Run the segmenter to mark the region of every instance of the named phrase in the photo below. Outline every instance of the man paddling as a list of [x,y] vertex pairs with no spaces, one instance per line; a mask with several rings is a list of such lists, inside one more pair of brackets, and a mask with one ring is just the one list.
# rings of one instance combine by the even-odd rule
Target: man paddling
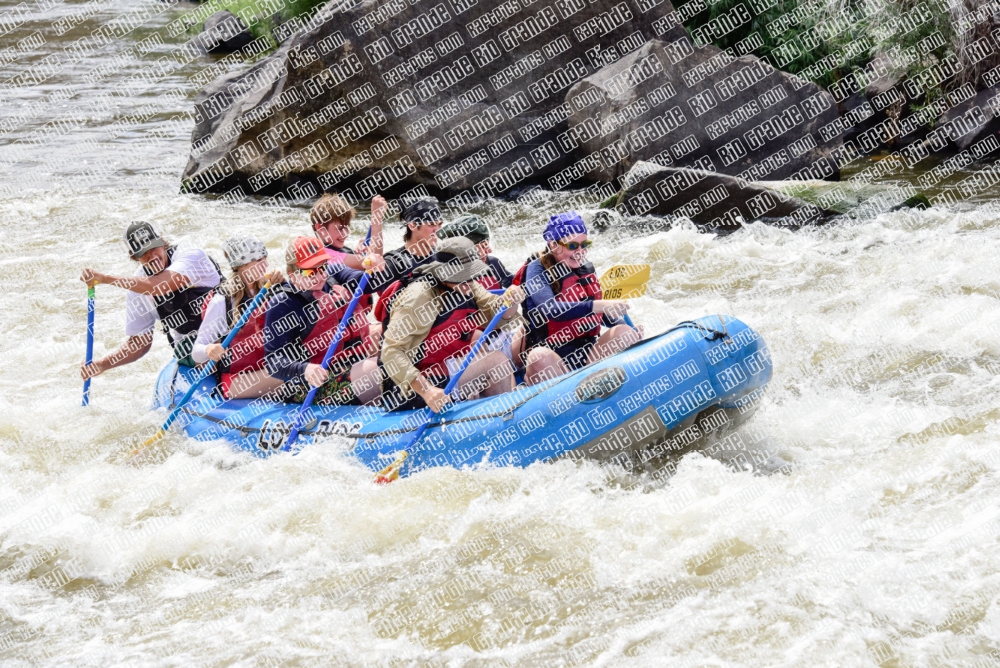
[[[368,335],[368,324],[363,315],[356,312],[347,325],[347,333],[338,345],[329,370],[322,367],[321,363],[351,300],[351,295],[364,273],[339,264],[331,264],[322,244],[316,238],[296,237],[286,251],[288,284],[276,291],[268,303],[265,319],[266,338],[264,344],[266,370],[270,376],[285,381],[292,402],[302,404],[311,386],[321,389],[316,398],[316,404],[356,405],[371,402],[379,396],[378,370],[374,359],[369,359],[364,343]],[[384,263],[380,256],[370,255],[373,269],[381,269]],[[370,294],[373,289],[369,282],[364,293]]]
[[488,265],[489,271],[476,280],[489,290],[493,290],[511,287],[513,276],[498,258],[491,254],[493,251],[490,240],[490,232],[484,220],[479,216],[472,214],[466,214],[443,226],[436,232],[439,239],[462,237],[469,239],[475,246],[481,260]]
[[202,320],[202,304],[208,294],[221,283],[222,277],[219,267],[203,250],[182,245],[169,245],[148,222],[136,221],[128,226],[124,239],[132,259],[140,264],[134,277],[121,277],[101,273],[87,267],[79,278],[89,286],[101,284],[113,285],[128,290],[126,297],[126,342],[112,353],[81,368],[81,375],[84,379],[98,375],[110,369],[137,361],[150,350],[156,322],[160,321],[179,364],[194,367],[195,363],[190,354]]
[[[415,268],[412,281],[402,288],[393,304],[379,359],[383,374],[382,395],[383,407],[389,410],[407,410],[427,406],[438,413],[452,400],[443,391],[450,378],[449,360],[461,361],[471,348],[478,332],[504,305],[504,297],[491,294],[475,280],[490,269],[481,261],[473,243],[464,237],[440,241],[431,263]],[[513,369],[503,352],[493,351],[478,358],[466,370],[457,389],[465,399],[500,394],[514,389]],[[525,295],[522,289],[513,285],[506,296],[513,306],[523,302]],[[517,308],[508,308],[504,318],[508,322],[517,316]]]
[[437,233],[442,224],[442,215],[436,199],[428,198],[414,201],[405,206],[401,214],[401,219],[406,226],[403,246],[385,254],[386,268],[372,278],[380,295],[388,287],[411,272],[414,268],[432,260],[433,252],[438,240]]
[[[364,260],[368,255],[383,257],[383,244],[382,219],[389,205],[382,196],[377,195],[371,199],[371,212],[370,239],[360,241],[357,250],[350,250],[346,245],[356,211],[345,199],[338,194],[325,193],[313,206],[310,212],[310,217],[315,235],[323,243],[326,253],[330,260],[331,270],[337,265],[343,265],[350,269],[364,271]],[[369,325],[367,344],[371,356],[377,355],[381,339],[381,323],[374,323]],[[373,295],[367,294],[362,297],[357,306],[357,312],[366,318],[373,305]]]

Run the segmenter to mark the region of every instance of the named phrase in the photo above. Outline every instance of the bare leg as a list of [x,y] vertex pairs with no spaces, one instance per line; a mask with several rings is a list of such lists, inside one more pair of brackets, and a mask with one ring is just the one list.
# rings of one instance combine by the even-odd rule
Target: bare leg
[[370,405],[380,396],[381,390],[379,371],[376,358],[368,358],[354,364],[351,369],[349,376],[354,393],[362,404]]
[[544,346],[538,346],[531,350],[527,357],[526,364],[525,381],[527,385],[531,386],[566,373],[570,371],[559,355],[552,350]]
[[279,389],[285,382],[270,376],[263,370],[256,370],[241,373],[234,376],[231,380],[228,394],[230,399],[248,399],[257,398]]
[[589,365],[621,351],[640,340],[642,333],[626,325],[617,325],[610,328],[601,335],[591,351],[588,360]]
[[514,363],[517,368],[526,368],[526,357],[525,353],[526,341],[526,333],[524,327],[519,327],[514,334],[511,346],[511,352]]
[[365,350],[369,357],[377,357],[380,350],[382,330],[382,326],[381,323],[369,323],[369,334],[365,344]]
[[463,400],[475,398],[482,396],[495,396],[513,390],[514,386],[513,370],[512,365],[504,353],[497,351],[491,351],[472,362],[463,374],[458,386],[459,395]]

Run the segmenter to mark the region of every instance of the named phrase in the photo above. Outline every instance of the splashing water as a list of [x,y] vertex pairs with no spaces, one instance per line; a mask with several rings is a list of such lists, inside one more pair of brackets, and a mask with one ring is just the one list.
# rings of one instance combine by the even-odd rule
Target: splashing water
[[[167,50],[167,44],[124,66],[113,55],[176,17],[174,9],[35,90],[0,102],[6,116],[35,113],[4,139],[0,254],[2,353],[0,383],[0,659],[6,665],[280,665],[694,665],[991,665],[1000,661],[998,470],[1000,222],[993,193],[952,208],[899,212],[797,232],[755,224],[722,239],[683,224],[641,235],[622,225],[598,235],[590,258],[598,267],[647,261],[653,269],[648,293],[633,303],[633,316],[650,334],[709,312],[735,314],[764,335],[774,358],[775,375],[760,411],[741,433],[760,446],[753,460],[779,457],[792,463],[790,474],[765,475],[697,451],[682,456],[670,481],[658,486],[622,485],[612,467],[565,462],[519,469],[431,470],[382,488],[348,455],[349,443],[336,437],[291,456],[251,461],[220,442],[198,443],[172,432],[149,463],[137,469],[110,463],[123,443],[152,432],[164,416],[148,410],[156,372],[171,357],[160,335],[144,360],[94,379],[90,408],[81,408],[78,370],[85,343],[85,288],[76,278],[84,265],[117,274],[133,272],[119,237],[130,219],[152,220],[168,238],[198,244],[216,255],[227,235],[254,234],[274,252],[309,227],[305,207],[270,207],[176,194],[187,150],[198,63],[111,109],[99,95]],[[477,212],[509,221],[493,230],[496,254],[512,268],[538,247],[543,218],[574,204],[590,216],[598,205],[572,194],[537,193],[529,200],[484,203]],[[98,288],[95,356],[106,354],[123,340],[124,292],[103,285]],[[5,80],[65,44],[48,32],[49,41],[0,68]],[[60,118],[73,120],[59,140],[21,153],[31,132]],[[20,32],[43,28],[57,9],[33,16]],[[80,78],[100,66],[108,71],[96,84]],[[399,245],[400,229],[388,230],[388,247]],[[73,96],[49,105],[66,86]]]

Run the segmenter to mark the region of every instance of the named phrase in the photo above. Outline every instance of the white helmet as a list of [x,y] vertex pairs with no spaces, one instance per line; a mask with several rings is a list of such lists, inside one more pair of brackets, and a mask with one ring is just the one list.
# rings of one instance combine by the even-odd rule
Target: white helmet
[[223,245],[223,251],[232,268],[235,269],[256,260],[267,258],[267,250],[263,243],[254,237],[248,236],[242,236],[240,237],[232,237],[226,240]]

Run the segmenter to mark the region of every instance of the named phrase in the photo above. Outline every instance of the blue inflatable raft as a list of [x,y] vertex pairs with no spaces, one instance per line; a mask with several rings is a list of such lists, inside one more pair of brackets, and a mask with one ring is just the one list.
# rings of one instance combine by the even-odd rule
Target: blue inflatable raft
[[[686,430],[698,420],[712,415],[716,424],[742,421],[753,412],[772,372],[769,350],[759,334],[731,316],[709,316],[677,326],[593,365],[531,387],[521,387],[505,395],[458,403],[435,417],[417,447],[410,452],[399,473],[402,477],[431,466],[520,465],[566,457],[608,460],[644,452]],[[222,401],[213,377],[206,378],[176,422],[195,440],[225,439],[244,450],[263,458],[280,449],[301,405],[251,400]],[[354,440],[353,454],[374,472],[394,462],[429,411],[386,412],[376,407],[313,407],[294,449],[334,434]],[[170,410],[188,389],[196,370],[170,363],[158,376],[155,407]]]

